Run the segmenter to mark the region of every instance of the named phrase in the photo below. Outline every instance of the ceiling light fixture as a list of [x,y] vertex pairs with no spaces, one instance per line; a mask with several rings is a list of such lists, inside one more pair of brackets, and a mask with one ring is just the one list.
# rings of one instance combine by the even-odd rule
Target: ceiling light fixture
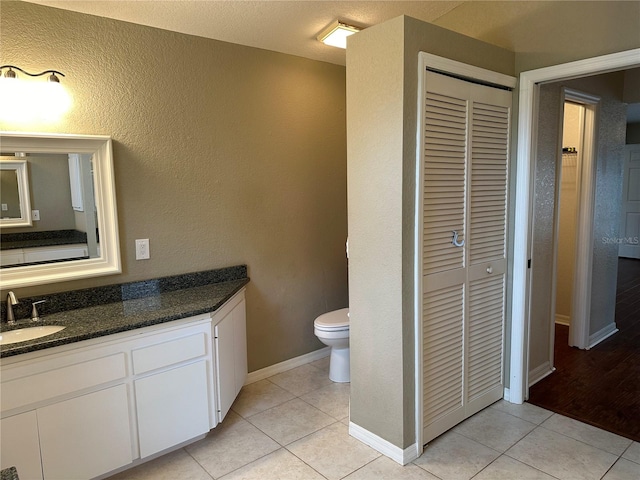
[[[57,119],[69,110],[71,103],[71,98],[60,82],[59,76],[64,77],[64,73],[54,70],[46,70],[40,73],[30,73],[19,67],[12,65],[1,65],[0,70],[0,116],[2,120],[21,122],[35,120],[53,121]],[[40,77],[48,74],[47,82],[35,82],[25,81],[19,78],[14,69],[30,77]]]
[[351,35],[360,31],[361,28],[343,23],[338,20],[336,20],[318,35],[317,39],[324,44],[346,49],[346,38]]

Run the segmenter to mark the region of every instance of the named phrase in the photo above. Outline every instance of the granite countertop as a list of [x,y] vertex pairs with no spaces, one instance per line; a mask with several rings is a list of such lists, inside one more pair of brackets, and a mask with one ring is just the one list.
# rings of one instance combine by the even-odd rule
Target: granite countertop
[[23,319],[9,328],[3,321],[0,331],[4,331],[46,325],[57,325],[67,327],[59,332],[33,340],[0,346],[0,357],[7,357],[136,329],[202,314],[214,312],[250,281],[245,272],[244,277],[202,285],[167,290],[158,288],[150,294],[148,290],[143,296],[57,312],[43,315],[38,323]]
[[0,480],[19,480],[19,479],[16,468],[12,466],[5,469],[1,469],[0,475],[1,473]]
[[27,248],[68,245],[77,244],[87,244],[87,233],[71,230],[60,230],[58,231],[51,231],[27,233],[9,234],[2,234],[0,237],[0,250],[7,250],[23,248]]

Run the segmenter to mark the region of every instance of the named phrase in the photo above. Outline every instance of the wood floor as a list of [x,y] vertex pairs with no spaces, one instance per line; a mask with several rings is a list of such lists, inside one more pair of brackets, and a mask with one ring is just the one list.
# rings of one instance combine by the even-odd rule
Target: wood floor
[[620,258],[619,263],[616,314],[615,319],[619,332],[588,351],[568,347],[568,327],[556,324],[555,357],[556,371],[532,387],[528,402],[550,410],[582,421],[640,442],[640,260]]

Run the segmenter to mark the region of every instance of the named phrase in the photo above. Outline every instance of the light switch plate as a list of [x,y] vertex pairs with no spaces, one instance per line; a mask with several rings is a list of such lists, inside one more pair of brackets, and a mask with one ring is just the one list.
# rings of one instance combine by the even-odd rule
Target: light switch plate
[[32,220],[37,221],[41,220],[40,219],[40,214],[39,210],[32,210]]

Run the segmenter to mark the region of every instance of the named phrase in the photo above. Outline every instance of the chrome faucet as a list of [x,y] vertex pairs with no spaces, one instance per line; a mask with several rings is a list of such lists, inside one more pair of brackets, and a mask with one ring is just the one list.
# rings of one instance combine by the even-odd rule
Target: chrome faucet
[[13,310],[13,306],[19,303],[15,295],[12,291],[9,291],[7,295],[7,323],[9,324],[13,324],[15,323],[15,319]]

